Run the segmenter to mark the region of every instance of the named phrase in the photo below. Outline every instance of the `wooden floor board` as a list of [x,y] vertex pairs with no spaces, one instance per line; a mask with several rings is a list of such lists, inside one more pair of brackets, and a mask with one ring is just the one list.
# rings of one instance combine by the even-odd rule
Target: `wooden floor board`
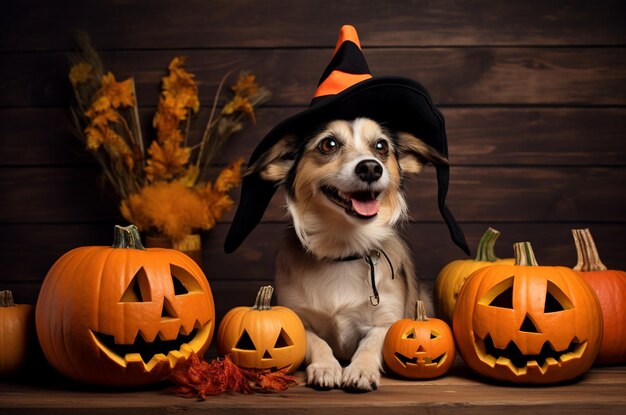
[[449,375],[434,380],[412,381],[384,377],[378,390],[365,394],[348,393],[340,390],[320,391],[304,386],[304,372],[296,372],[300,384],[283,392],[251,395],[227,394],[208,398],[204,401],[182,398],[171,394],[166,385],[137,390],[110,390],[81,386],[64,381],[46,384],[12,383],[6,382],[0,385],[0,413],[46,414],[73,413],[162,414],[273,414],[277,412],[298,414],[327,413],[337,414],[341,413],[378,414],[382,411],[389,411],[395,414],[423,413],[436,414],[526,414],[530,413],[577,414],[619,414],[626,403],[626,367],[594,368],[578,381],[569,384],[552,386],[522,386],[494,384],[479,380],[459,361]]

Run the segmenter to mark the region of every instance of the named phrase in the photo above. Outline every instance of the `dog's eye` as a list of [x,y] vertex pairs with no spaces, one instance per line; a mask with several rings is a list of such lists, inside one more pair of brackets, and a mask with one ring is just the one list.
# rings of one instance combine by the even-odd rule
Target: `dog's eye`
[[333,137],[326,137],[319,143],[318,148],[319,151],[324,154],[330,154],[335,152],[339,148],[339,144],[335,138]]
[[378,153],[382,155],[387,155],[389,151],[389,145],[387,141],[382,139],[378,141],[377,141],[375,145],[375,148]]

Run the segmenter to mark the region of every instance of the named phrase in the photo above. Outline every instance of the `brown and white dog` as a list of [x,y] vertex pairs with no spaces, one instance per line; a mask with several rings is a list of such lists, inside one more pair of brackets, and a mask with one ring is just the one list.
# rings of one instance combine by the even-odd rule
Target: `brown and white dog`
[[[403,192],[406,175],[419,173],[425,162],[447,163],[445,158],[434,149],[410,134],[389,131],[372,119],[358,118],[350,121],[338,120],[330,122],[305,140],[300,137],[288,136],[281,139],[250,167],[249,174],[258,174],[265,180],[285,185],[287,207],[293,223],[279,250],[275,280],[279,304],[290,307],[301,317],[307,332],[307,383],[320,388],[340,387],[365,391],[374,389],[379,385],[382,366],[382,346],[387,329],[394,322],[411,314],[418,295],[418,286],[411,253],[399,232],[401,224],[408,219],[408,210]],[[421,299],[432,309],[430,297],[424,295]],[[305,142],[305,148],[299,148],[295,157],[297,144]],[[339,362],[349,362],[345,368]]]

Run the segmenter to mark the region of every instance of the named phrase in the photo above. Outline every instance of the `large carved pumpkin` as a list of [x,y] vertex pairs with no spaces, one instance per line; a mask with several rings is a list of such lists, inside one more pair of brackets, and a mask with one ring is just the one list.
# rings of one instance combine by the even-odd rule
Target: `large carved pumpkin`
[[626,272],[618,270],[609,270],[601,261],[594,241],[589,229],[577,229],[572,230],[578,254],[577,264],[574,268],[592,287],[598,296],[603,313],[604,324],[603,337],[595,364],[621,364],[626,363]]
[[423,302],[418,300],[416,307],[416,316],[414,320],[409,318],[400,320],[391,325],[385,337],[383,348],[383,356],[385,364],[393,373],[407,378],[418,379],[434,378],[442,375],[449,370],[455,359],[455,348],[454,339],[451,329],[443,320],[427,317]]
[[602,332],[602,313],[597,297],[589,285],[574,271],[565,267],[538,266],[528,242],[515,244],[516,265],[494,265],[480,269],[472,274],[460,292],[455,311],[453,327],[458,349],[464,361],[475,371],[485,376],[500,380],[527,383],[553,383],[575,378],[589,369],[598,353]]
[[204,274],[193,260],[179,251],[158,248],[144,249],[140,241],[137,228],[132,225],[128,228],[116,227],[113,247],[80,247],[65,254],[52,266],[43,283],[36,308],[36,327],[43,352],[50,363],[60,372],[67,376],[83,382],[108,385],[137,385],[158,382],[170,374],[171,370],[185,363],[192,351],[200,355],[205,352],[210,342],[214,328],[214,305],[211,290]]
[[295,371],[304,360],[306,349],[306,338],[304,326],[297,314],[288,308],[280,306],[271,307],[270,303],[274,288],[270,286],[264,286],[259,290],[254,307],[237,307],[229,311],[220,322],[217,337],[218,354],[229,355],[233,362],[242,368],[260,371],[273,371],[285,369],[288,373]]
[[499,259],[495,254],[495,243],[501,233],[493,228],[489,227],[480,239],[477,249],[477,253],[475,259],[460,259],[451,262],[444,267],[437,276],[434,288],[434,294],[437,312],[438,317],[451,324],[452,318],[458,295],[463,285],[469,276],[475,271],[486,266],[492,265],[496,263],[503,264],[514,264],[514,258]]

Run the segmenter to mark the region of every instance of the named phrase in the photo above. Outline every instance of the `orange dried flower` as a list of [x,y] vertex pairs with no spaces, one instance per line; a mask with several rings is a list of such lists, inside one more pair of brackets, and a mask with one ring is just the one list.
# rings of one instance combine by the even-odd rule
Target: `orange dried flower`
[[100,89],[96,93],[95,99],[92,103],[92,107],[97,111],[102,111],[107,109],[110,107],[116,108],[133,106],[135,103],[133,88],[132,77],[122,82],[117,82],[114,75],[110,72],[108,73],[102,76],[101,82],[102,84]]
[[215,187],[218,191],[223,192],[227,192],[234,187],[239,185],[241,181],[241,167],[244,161],[243,158],[239,158],[239,159],[229,166],[223,169],[218,177],[215,182]]
[[134,165],[134,158],[131,150],[123,138],[114,130],[105,125],[103,126],[89,126],[85,129],[85,133],[87,140],[87,148],[94,151],[98,150],[102,146],[104,146],[112,158],[117,158],[122,159],[125,165],[130,169],[132,169]]
[[150,181],[159,180],[167,180],[172,179],[179,175],[184,173],[187,164],[189,160],[190,152],[190,148],[186,147],[180,147],[177,142],[170,141],[166,141],[161,144],[154,140],[148,150],[149,156],[145,170]]
[[234,201],[229,196],[229,195],[214,188],[214,187],[209,180],[204,186],[197,186],[197,192],[199,197],[207,208],[204,214],[204,219],[212,228],[226,210],[231,209],[234,205]]
[[242,73],[239,77],[235,84],[231,85],[231,90],[237,95],[244,97],[256,94],[260,88],[256,82],[256,79],[254,75],[246,73]]
[[98,126],[102,127],[107,125],[111,122],[115,123],[119,121],[121,115],[111,108],[101,111],[96,111],[90,108],[85,113],[87,117],[91,119],[90,126]]
[[188,235],[195,229],[210,229],[210,224],[206,223],[205,217],[206,207],[194,189],[188,187],[177,181],[170,182],[160,181],[144,187],[137,193],[131,195],[122,202],[120,209],[124,218],[145,231],[155,230],[175,240],[179,240]]
[[254,112],[254,108],[251,102],[245,97],[239,96],[241,95],[236,95],[233,99],[224,106],[222,110],[222,114],[229,115],[233,114],[236,112],[242,112],[247,114],[250,118],[253,123],[256,122]]
[[232,208],[234,203],[227,194],[215,190],[209,181],[204,185],[191,188],[181,181],[177,180],[172,182],[158,181],[144,187],[137,193],[131,195],[122,202],[120,209],[124,217],[144,231],[155,230],[175,240],[179,240],[197,229],[209,230],[214,227],[216,222],[226,210]]
[[175,57],[170,63],[168,67],[170,72],[168,76],[162,78],[163,86],[163,96],[175,98],[178,101],[185,107],[190,108],[196,113],[199,109],[198,90],[197,85],[193,75],[185,70],[182,66],[185,63],[186,57]]
[[69,75],[69,79],[73,86],[75,86],[80,83],[83,83],[87,81],[91,78],[92,74],[93,66],[85,62],[79,62],[71,67]]

